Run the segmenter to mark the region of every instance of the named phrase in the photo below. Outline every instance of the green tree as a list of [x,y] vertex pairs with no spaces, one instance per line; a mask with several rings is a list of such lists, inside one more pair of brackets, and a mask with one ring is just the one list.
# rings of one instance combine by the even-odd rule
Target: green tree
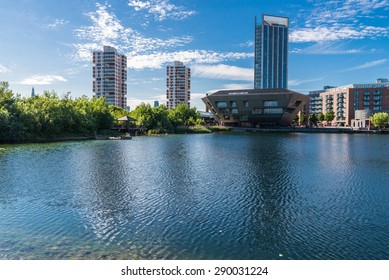
[[153,109],[150,104],[141,103],[139,106],[137,106],[135,110],[131,112],[131,118],[132,116],[136,120],[136,124],[139,126],[143,127],[148,130],[155,128],[157,125],[156,119],[155,118]]
[[16,141],[19,139],[25,139],[25,130],[22,124],[19,120],[21,113],[17,105],[19,97],[15,97],[7,82],[0,82],[0,141]]
[[37,95],[30,98],[22,98],[18,95],[14,96],[13,92],[8,89],[8,83],[4,82],[0,84],[0,141],[18,141],[67,136],[72,135],[91,135],[99,130],[110,128],[113,123],[115,110],[101,98],[95,98],[89,99],[85,96],[73,100],[68,93],[61,98],[53,91],[46,91],[41,95]]
[[187,105],[185,104],[181,104],[174,108],[170,110],[169,109],[169,114],[168,116],[170,120],[174,127],[181,126],[191,126],[196,125],[196,121],[200,118],[200,115],[196,108],[191,108]]
[[318,119],[316,115],[317,114],[311,114],[308,118],[308,119],[310,122],[312,124],[316,126],[318,121]]
[[332,110],[328,112],[325,114],[325,121],[330,122],[332,122],[334,120],[335,116],[334,110],[333,112]]
[[154,128],[158,134],[159,133],[173,132],[174,130],[173,126],[169,118],[169,112],[166,106],[165,105],[161,105],[153,109],[154,116],[156,123],[156,127],[154,127]]
[[370,117],[370,120],[372,124],[376,127],[380,129],[384,128],[389,125],[389,117],[388,113],[384,112],[378,112],[380,113],[376,113]]
[[[112,114],[110,108],[114,106],[110,106],[105,102],[104,98],[93,98],[89,101],[90,103],[91,108],[91,112],[94,122],[94,127],[96,132],[99,130],[105,129],[109,129],[117,118],[117,117]],[[120,117],[125,115],[129,115],[129,112],[123,109],[123,113]]]
[[308,119],[306,115],[305,114],[301,114],[300,117],[300,124],[303,125],[301,124],[306,124],[306,123]]
[[325,120],[325,116],[321,111],[318,116],[318,121],[320,121],[321,122]]

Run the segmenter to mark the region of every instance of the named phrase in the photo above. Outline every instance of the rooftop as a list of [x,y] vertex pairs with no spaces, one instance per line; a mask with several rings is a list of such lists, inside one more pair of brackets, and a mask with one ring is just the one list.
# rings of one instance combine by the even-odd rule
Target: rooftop
[[267,94],[278,94],[293,93],[291,94],[298,93],[287,89],[241,89],[239,90],[221,90],[216,92],[210,95],[248,95]]
[[321,92],[330,92],[348,89],[351,88],[376,88],[389,87],[389,80],[385,78],[378,78],[376,81],[376,83],[369,83],[355,84],[351,84],[343,86],[338,87],[326,88]]
[[289,19],[286,17],[275,16],[269,15],[263,15],[262,17],[262,21],[267,24],[270,25],[282,25],[288,27],[288,23]]

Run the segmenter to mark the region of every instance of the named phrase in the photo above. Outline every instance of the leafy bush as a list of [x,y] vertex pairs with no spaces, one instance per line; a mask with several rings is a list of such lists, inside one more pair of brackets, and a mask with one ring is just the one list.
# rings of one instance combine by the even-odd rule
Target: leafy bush
[[112,126],[114,118],[113,112],[114,108],[105,103],[104,99],[88,98],[84,96],[73,100],[68,94],[61,98],[53,91],[45,91],[43,94],[28,98],[23,98],[19,96],[15,96],[12,91],[8,88],[8,83],[2,82],[0,85],[0,142],[13,142],[40,139],[47,139],[71,135],[77,136],[92,135],[102,129],[108,129]]

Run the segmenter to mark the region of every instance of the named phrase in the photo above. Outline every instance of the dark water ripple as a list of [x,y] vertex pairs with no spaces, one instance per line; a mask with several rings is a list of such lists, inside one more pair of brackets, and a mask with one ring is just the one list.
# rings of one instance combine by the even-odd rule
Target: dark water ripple
[[161,137],[139,137],[131,141],[106,141],[6,146],[0,152],[0,259],[389,259],[389,186],[387,182],[389,166],[389,152],[387,138],[381,136],[320,134],[214,134],[210,135],[189,135]]

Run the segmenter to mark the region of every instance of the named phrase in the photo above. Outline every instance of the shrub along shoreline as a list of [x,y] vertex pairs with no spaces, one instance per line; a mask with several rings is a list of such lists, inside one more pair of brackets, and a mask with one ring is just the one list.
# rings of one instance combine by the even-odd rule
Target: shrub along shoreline
[[135,119],[135,123],[147,134],[155,134],[204,133],[212,132],[212,129],[206,128],[196,108],[190,108],[186,105],[182,104],[173,109],[169,110],[163,105],[155,108],[143,103],[132,112],[107,104],[103,98],[89,98],[85,96],[74,99],[68,94],[60,97],[53,91],[45,91],[42,95],[26,98],[12,92],[7,82],[0,82],[0,143],[50,142],[59,141],[95,139],[97,134],[115,134],[110,130],[115,124],[117,119],[123,116],[129,116]]

